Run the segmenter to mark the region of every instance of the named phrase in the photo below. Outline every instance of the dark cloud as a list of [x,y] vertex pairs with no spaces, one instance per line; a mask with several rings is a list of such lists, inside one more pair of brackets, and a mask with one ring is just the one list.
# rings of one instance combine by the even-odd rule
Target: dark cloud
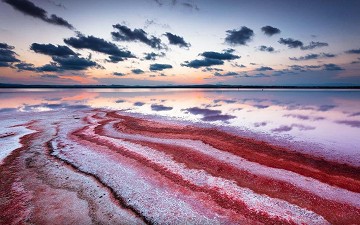
[[241,75],[239,73],[235,72],[229,72],[221,74],[222,73],[216,72],[215,71],[214,76],[222,77],[231,76],[236,76]]
[[145,55],[144,59],[147,60],[155,60],[159,57],[162,57],[166,55],[164,54],[166,53],[162,52],[158,54],[153,52],[149,53],[145,53]]
[[119,31],[117,32],[111,32],[112,36],[115,41],[138,41],[143,43],[151,47],[156,49],[160,49],[164,48],[159,38],[152,36],[149,37],[147,33],[142,29],[137,29],[131,30],[131,29],[124,25],[117,24],[112,26]]
[[333,63],[329,64],[325,64],[323,65],[323,69],[327,71],[340,71],[345,69],[335,64],[331,64]]
[[91,60],[76,56],[61,57],[57,56],[53,56],[52,58],[54,62],[56,62],[59,70],[86,70],[86,69],[94,67],[99,68],[99,65],[95,62],[91,61]]
[[48,15],[47,11],[37,6],[33,3],[27,0],[4,0],[2,1],[10,5],[15,9],[29,16],[40,19],[48,23],[60,26],[64,26],[65,27],[73,30],[74,28],[71,24],[64,19],[53,14],[49,16]]
[[36,71],[36,69],[34,65],[34,64],[22,62],[15,64],[14,67],[17,68],[18,71]]
[[137,74],[142,74],[145,72],[143,70],[139,69],[135,69],[131,70],[132,73]]
[[125,60],[125,59],[130,58],[135,58],[135,57],[130,51],[124,50],[119,49],[116,45],[103,39],[92,36],[87,36],[79,35],[77,38],[73,37],[64,40],[65,43],[77,49],[89,49],[98,52],[110,55],[109,58],[109,62],[114,62],[114,63]]
[[235,52],[235,49],[231,48],[226,49],[222,50],[227,53],[231,53]]
[[360,48],[358,49],[352,49],[345,52],[345,53],[352,54],[360,54]]
[[260,29],[263,31],[265,35],[270,36],[281,33],[280,29],[270,26],[265,26]]
[[30,47],[30,49],[37,53],[38,53],[51,56],[63,56],[78,55],[68,47],[66,46],[56,45],[58,46],[51,44],[43,44],[33,43]]
[[227,120],[236,118],[235,116],[224,114],[222,114],[222,111],[218,110],[214,110],[206,108],[193,107],[191,108],[186,109],[186,111],[194,115],[200,115],[204,116],[202,118],[203,121],[227,121]]
[[262,45],[259,47],[260,52],[261,51],[268,52],[274,52],[275,51],[273,47],[269,46],[270,47]]
[[318,69],[322,67],[321,65],[306,65],[302,66],[298,65],[292,65],[288,67],[292,70],[303,72],[310,70],[317,69]]
[[274,69],[270,67],[263,66],[261,67],[256,69],[256,71],[270,71]]
[[314,42],[312,41],[309,43],[310,44],[305,46],[303,42],[298,40],[295,40],[291,38],[285,38],[287,39],[281,38],[280,37],[279,43],[287,46],[290,48],[299,48],[302,50],[309,50],[322,47],[328,46],[330,44],[323,42]]
[[285,38],[287,39],[281,38],[280,39],[278,42],[281,44],[288,46],[290,48],[296,48],[303,47],[303,42],[299,41],[300,40],[295,40],[291,38]]
[[178,45],[180,47],[188,48],[192,45],[191,44],[186,42],[183,37],[181,37],[177,35],[176,35],[168,32],[164,34],[168,39],[170,44],[174,45]]
[[153,104],[152,103],[151,108],[153,111],[169,111],[173,109],[173,107],[168,107],[163,105]]
[[247,42],[251,41],[251,40],[254,35],[254,31],[249,28],[248,28],[245,26],[244,26],[239,30],[230,30],[226,31],[227,33],[227,37],[225,38],[225,42],[231,45],[246,45]]
[[9,45],[5,43],[0,43],[0,67],[10,67],[13,63],[17,62],[21,62],[19,61],[21,60],[17,59],[17,54],[11,50],[15,48],[14,47]]
[[321,53],[319,54],[309,54],[305,56],[299,57],[289,57],[290,60],[299,61],[310,60],[322,58],[332,58],[336,57],[336,55],[328,53]]
[[217,71],[218,72],[223,71],[223,69],[215,68],[207,67],[202,70],[204,72],[208,72]]
[[119,72],[114,72],[113,75],[118,76],[125,76],[126,74]]
[[209,67],[215,65],[223,65],[224,63],[224,61],[218,59],[204,58],[206,59],[197,60],[193,60],[189,62],[190,61],[184,61],[186,62],[180,65],[188,67],[192,68]]
[[342,121],[337,121],[337,123],[342,124],[344,124],[354,128],[360,128],[360,121],[356,121],[355,119],[355,121],[351,120],[340,120]]
[[173,68],[172,65],[168,64],[151,64],[150,66],[150,70],[153,71],[161,71],[165,69],[169,69]]
[[6,43],[0,43],[0,49],[8,49],[9,50],[14,49],[14,46],[11,46]]
[[304,50],[311,50],[316,48],[325,47],[329,45],[328,43],[322,42],[314,42],[312,41],[308,44],[310,45],[304,46],[302,46],[301,49]]
[[210,51],[206,52],[204,52],[200,55],[203,56],[206,58],[222,60],[230,60],[239,59],[240,57],[241,56],[234,55],[230,53],[226,52],[222,53]]
[[49,63],[51,64],[47,64],[43,66],[37,68],[36,70],[39,72],[58,72],[62,71],[62,68],[57,65],[54,63]]
[[52,74],[44,74],[39,76],[42,78],[46,78],[55,79],[59,79],[60,77],[60,76]]

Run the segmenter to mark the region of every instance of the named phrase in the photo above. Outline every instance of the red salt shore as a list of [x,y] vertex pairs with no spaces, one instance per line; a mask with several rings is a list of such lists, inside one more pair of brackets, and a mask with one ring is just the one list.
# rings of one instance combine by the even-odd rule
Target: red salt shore
[[[20,137],[21,147],[13,150],[0,166],[0,224],[177,224],[181,223],[198,224],[360,224],[360,168],[350,165],[327,160],[297,151],[262,141],[233,134],[214,128],[204,128],[193,125],[171,124],[105,110],[94,110],[90,111],[69,111],[68,115],[52,113],[36,116],[28,123],[10,124],[9,127],[23,126],[36,132]],[[254,165],[253,169],[241,169],[228,159],[220,157],[220,153],[239,160],[235,163]],[[309,183],[308,187],[281,177],[291,173],[299,181],[305,178]],[[261,175],[254,171],[259,168],[277,172],[270,175]],[[10,132],[0,135],[3,138],[18,134]],[[75,120],[79,115],[83,115],[81,120]],[[183,141],[191,143],[182,147]],[[208,146],[200,151],[199,146]],[[201,144],[192,146],[192,142]]]

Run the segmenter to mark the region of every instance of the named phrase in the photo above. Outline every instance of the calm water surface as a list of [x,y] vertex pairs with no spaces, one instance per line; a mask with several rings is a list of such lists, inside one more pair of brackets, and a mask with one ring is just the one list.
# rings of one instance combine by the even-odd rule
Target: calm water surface
[[334,150],[328,154],[336,154],[340,150],[342,155],[353,156],[357,159],[360,152],[360,91],[338,90],[234,90],[225,89],[219,90],[179,89],[0,89],[0,113],[11,116],[11,112],[15,111],[27,113],[32,112],[55,110],[97,108],[104,108],[164,117],[171,119],[190,121],[236,128],[266,135],[276,138],[280,137],[295,142],[299,141]]

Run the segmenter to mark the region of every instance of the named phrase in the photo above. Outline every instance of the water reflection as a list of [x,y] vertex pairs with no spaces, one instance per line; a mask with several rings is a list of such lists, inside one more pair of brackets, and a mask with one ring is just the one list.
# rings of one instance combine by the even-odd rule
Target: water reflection
[[181,89],[177,90],[171,89],[128,89],[124,90],[110,89],[92,89],[36,90],[8,90],[0,90],[0,114],[11,113],[15,111],[25,112],[58,110],[69,109],[104,108],[144,114],[161,116],[174,119],[214,124],[216,125],[237,127],[255,132],[265,133],[274,136],[283,136],[294,141],[300,140],[341,149],[351,154],[355,154],[359,150],[360,142],[359,132],[360,124],[360,91],[322,91],[278,90],[261,91],[253,90],[198,90],[194,89],[188,90]]

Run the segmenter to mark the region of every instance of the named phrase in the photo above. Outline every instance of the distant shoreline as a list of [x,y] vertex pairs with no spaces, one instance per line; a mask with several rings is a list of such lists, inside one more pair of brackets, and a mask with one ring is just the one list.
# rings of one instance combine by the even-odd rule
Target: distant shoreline
[[189,89],[193,88],[206,89],[225,89],[223,88],[230,89],[360,89],[360,86],[272,86],[240,85],[179,85],[167,86],[163,85],[159,86],[137,86],[115,85],[32,85],[10,84],[0,84],[0,89],[19,88],[28,88],[47,89],[45,88],[52,89],[111,89],[144,89]]

